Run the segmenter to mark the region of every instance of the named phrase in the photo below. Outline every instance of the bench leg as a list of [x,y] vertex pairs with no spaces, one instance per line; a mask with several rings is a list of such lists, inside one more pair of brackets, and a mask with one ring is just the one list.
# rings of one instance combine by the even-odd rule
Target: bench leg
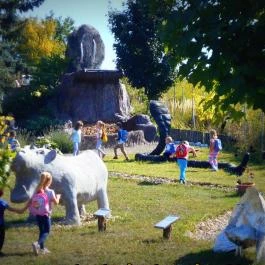
[[98,231],[103,232],[106,230],[106,219],[104,217],[100,216],[98,218]]
[[170,238],[172,229],[172,228],[171,224],[168,228],[164,229],[163,230],[163,238],[168,239]]

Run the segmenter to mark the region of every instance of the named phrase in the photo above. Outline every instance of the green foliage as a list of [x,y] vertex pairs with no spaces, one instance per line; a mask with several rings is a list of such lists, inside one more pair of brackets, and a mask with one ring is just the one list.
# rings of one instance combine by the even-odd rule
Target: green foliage
[[16,153],[6,148],[0,148],[0,189],[5,188],[3,187],[8,186],[10,174],[10,165]]
[[39,6],[45,1],[43,0],[26,0],[22,1],[18,0],[13,0],[11,1],[1,1],[0,6],[0,34],[1,38],[0,45],[0,91],[5,90],[11,87],[13,82],[16,78],[15,74],[19,71],[25,66],[21,59],[21,57],[17,54],[16,50],[18,43],[18,39],[19,33],[21,29],[21,20],[18,14],[22,13]]
[[[153,0],[148,2],[152,8],[153,15],[163,6],[164,11],[160,26],[160,33],[163,43],[166,52],[174,55],[174,60],[171,60],[172,65],[178,66],[180,78],[187,78],[189,82],[195,85],[200,82],[205,87],[206,91],[211,91],[215,85],[216,97],[212,98],[212,103],[218,103],[224,111],[231,105],[246,103],[251,106],[265,110],[265,95],[264,91],[265,81],[264,71],[265,65],[264,40],[265,22],[265,9],[263,0],[257,0],[253,5],[251,1],[222,1],[200,0],[196,1],[190,0],[186,1],[182,0],[178,1],[170,0]],[[225,96],[220,103],[219,98]]]
[[37,147],[45,147],[49,149],[54,149],[63,154],[72,153],[73,148],[73,144],[68,133],[64,132],[62,128],[58,127],[59,128],[51,128],[44,133],[43,132],[43,136],[37,138],[34,143]]
[[57,129],[53,130],[50,130],[47,134],[44,135],[49,138],[56,146],[63,154],[67,154],[72,153],[73,149],[73,144],[70,138],[70,135],[62,130],[63,129]]
[[42,116],[42,115],[33,119],[27,120],[23,123],[24,128],[31,132],[34,135],[42,135],[46,132],[52,128],[55,128],[60,125],[60,121],[56,120],[57,119],[52,119],[48,116]]
[[[31,74],[32,80],[29,86],[25,86],[15,89],[10,90],[3,104],[3,109],[5,113],[11,112],[19,119],[25,119],[32,116],[32,110],[35,110],[33,115],[41,115],[47,103],[56,93],[56,89],[60,84],[60,79],[66,68],[67,61],[64,55],[66,34],[71,30],[73,22],[69,17],[64,20],[60,18],[56,19],[51,15],[40,22],[37,20],[28,20],[24,30],[24,36],[21,40],[20,49],[23,50],[24,58],[30,58],[26,61],[31,67]],[[35,36],[32,38],[26,38],[27,34]],[[38,35],[43,35],[43,39],[39,40]],[[43,32],[43,34],[35,34],[39,32]]]
[[171,84],[173,83],[175,70],[170,66],[169,62],[172,58],[170,54],[166,54],[157,34],[157,26],[161,19],[160,20],[162,10],[152,15],[149,15],[145,0],[138,0],[136,1],[127,1],[126,9],[120,12],[112,10],[109,14],[109,25],[114,36],[116,42],[114,46],[117,56],[117,67],[122,70],[133,86],[140,89],[144,88],[145,93],[149,99],[158,99],[162,92],[166,91]]
[[17,132],[17,137],[16,137],[19,142],[21,147],[23,148],[24,146],[32,144],[34,142],[34,138],[35,138],[30,132],[25,129],[19,129]]
[[51,140],[49,136],[47,137],[48,136],[44,136],[42,137],[37,137],[36,141],[34,143],[37,147],[41,148],[44,147],[50,149],[57,149],[58,147],[56,143]]
[[130,84],[128,79],[127,78],[123,78],[121,81],[125,86],[130,99],[130,103],[132,107],[131,113],[132,115],[141,113],[144,114],[148,114],[149,110],[149,105],[147,97],[144,92],[144,90],[143,88],[139,88],[137,89]]
[[10,174],[10,165],[16,153],[17,152],[12,152],[9,148],[8,141],[7,143],[8,131],[8,122],[13,119],[13,117],[7,116],[0,116],[0,189],[1,189],[8,185],[9,178]]

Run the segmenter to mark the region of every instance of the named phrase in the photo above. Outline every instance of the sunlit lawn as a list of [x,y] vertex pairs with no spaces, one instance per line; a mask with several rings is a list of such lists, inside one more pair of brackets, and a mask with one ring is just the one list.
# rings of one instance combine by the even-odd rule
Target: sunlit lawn
[[[6,240],[3,250],[7,255],[0,259],[0,264],[92,264],[104,264],[115,265],[131,263],[136,265],[143,264],[172,264],[193,265],[198,264],[203,265],[252,264],[255,256],[254,248],[247,250],[245,258],[236,258],[233,253],[229,254],[216,254],[212,252],[213,242],[209,241],[195,241],[186,236],[186,231],[192,231],[197,223],[210,217],[215,217],[233,208],[240,199],[232,189],[226,191],[222,189],[202,187],[198,185],[163,184],[159,185],[148,185],[140,180],[126,180],[115,177],[110,173],[108,189],[112,218],[108,221],[106,232],[100,234],[97,230],[97,222],[93,221],[82,227],[60,227],[57,220],[64,216],[63,206],[59,206],[54,210],[52,232],[47,241],[47,247],[52,251],[50,255],[34,257],[31,248],[31,243],[36,240],[38,233],[37,227],[25,224],[26,214],[21,216],[13,213],[6,213],[6,217],[8,228],[6,235]],[[178,178],[178,169],[176,163],[163,163],[157,164],[138,162],[125,162],[122,158],[118,160],[113,160],[107,157],[106,164],[110,172],[119,172],[156,177]],[[205,169],[197,169],[189,168],[187,175],[188,181],[220,183],[227,186],[234,187],[236,177],[221,170],[217,172],[211,172]],[[173,226],[172,236],[170,240],[163,240],[161,230],[154,228],[154,224],[169,214],[175,214],[181,217]],[[265,191],[264,165],[258,165],[250,164],[250,168],[254,172],[256,185],[261,190]],[[88,212],[93,213],[97,209],[96,201],[87,205]],[[223,158],[234,160],[233,156],[229,154],[223,154]],[[206,159],[207,154],[202,152],[201,157]],[[10,197],[7,192],[4,198]]]

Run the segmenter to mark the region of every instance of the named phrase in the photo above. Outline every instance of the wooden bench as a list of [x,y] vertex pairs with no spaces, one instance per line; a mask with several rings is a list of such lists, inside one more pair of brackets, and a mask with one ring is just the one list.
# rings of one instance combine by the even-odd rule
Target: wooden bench
[[110,210],[109,209],[101,208],[97,210],[94,214],[95,218],[96,216],[98,220],[98,231],[103,232],[106,230],[106,218],[109,217],[110,213]]
[[171,225],[177,221],[180,217],[178,216],[169,215],[162,220],[153,226],[156,228],[163,229],[163,238],[168,239],[169,239],[171,234],[172,228],[172,226]]

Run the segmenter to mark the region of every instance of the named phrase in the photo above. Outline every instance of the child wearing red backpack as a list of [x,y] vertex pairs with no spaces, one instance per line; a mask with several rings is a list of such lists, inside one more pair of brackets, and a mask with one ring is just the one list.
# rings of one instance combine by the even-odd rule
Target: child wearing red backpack
[[185,184],[186,182],[186,171],[188,163],[189,152],[192,152],[194,157],[196,157],[196,152],[194,148],[190,146],[188,141],[183,141],[182,143],[177,146],[176,151],[177,164],[178,164],[180,171],[180,176],[179,181],[181,184]]
[[42,254],[47,254],[51,252],[43,246],[49,234],[51,227],[51,221],[52,203],[58,204],[60,200],[61,194],[55,194],[54,190],[49,188],[52,182],[52,175],[48,172],[42,172],[40,177],[40,181],[38,185],[34,194],[25,207],[24,210],[28,208],[31,214],[36,216],[36,220],[39,228],[39,236],[38,241],[32,243],[33,251],[35,255]]

